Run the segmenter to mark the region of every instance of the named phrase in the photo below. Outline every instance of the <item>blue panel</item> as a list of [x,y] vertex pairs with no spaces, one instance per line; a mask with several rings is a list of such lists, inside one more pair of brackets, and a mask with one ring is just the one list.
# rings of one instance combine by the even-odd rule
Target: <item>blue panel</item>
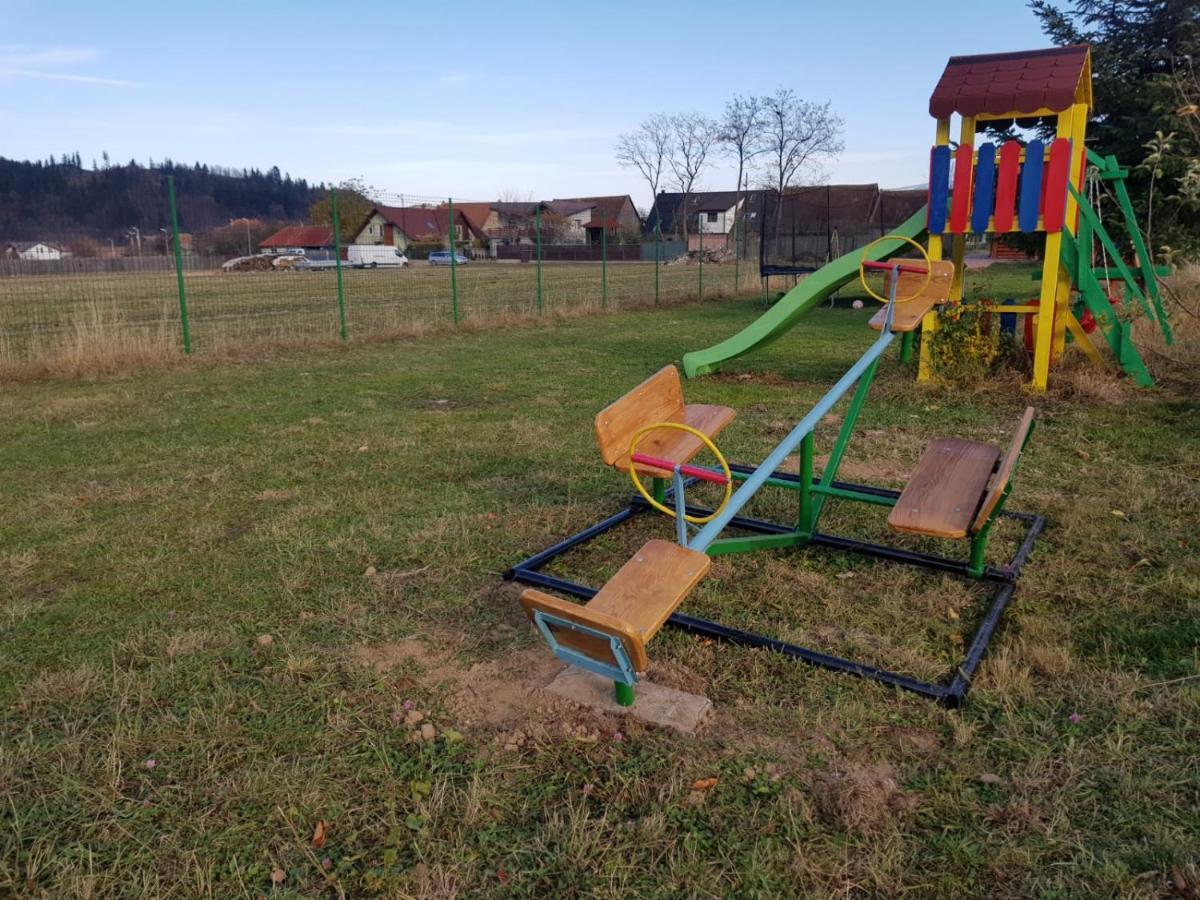
[[[1001,333],[1012,336],[1016,335],[1017,314],[1013,313],[1001,313],[999,320],[1000,322],[999,328]],[[1000,308],[1018,305],[1014,299],[1007,298],[1000,302]]]
[[991,143],[985,143],[978,148],[972,209],[971,230],[976,233],[985,233],[992,213],[994,188],[996,181],[996,146]]
[[949,146],[935,146],[931,152],[927,230],[932,234],[940,234],[945,231],[949,194],[951,152]]
[[1044,162],[1044,143],[1036,138],[1025,147],[1025,161],[1021,175],[1018,208],[1018,229],[1026,234],[1036,232],[1040,208],[1040,200]]

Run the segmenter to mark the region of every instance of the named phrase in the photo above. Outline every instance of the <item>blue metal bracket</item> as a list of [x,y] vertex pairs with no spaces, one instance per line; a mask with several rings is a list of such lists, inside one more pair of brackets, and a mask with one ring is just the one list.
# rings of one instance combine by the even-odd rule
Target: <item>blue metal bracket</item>
[[[533,616],[534,623],[556,657],[566,663],[586,670],[623,684],[634,685],[638,680],[636,672],[620,638],[614,635],[537,609]],[[608,642],[616,666],[602,662],[564,645],[557,640],[551,626],[568,630]]]

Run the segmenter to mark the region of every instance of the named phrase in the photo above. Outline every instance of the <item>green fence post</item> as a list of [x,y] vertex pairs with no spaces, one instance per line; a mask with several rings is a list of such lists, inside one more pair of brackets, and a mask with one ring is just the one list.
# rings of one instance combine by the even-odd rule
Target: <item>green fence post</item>
[[448,199],[451,277],[452,297],[452,317],[455,325],[459,324],[459,314],[457,288],[456,267],[457,250],[455,240],[455,224],[452,198]]
[[[734,296],[737,297],[740,293],[740,286],[739,267],[741,247],[740,246],[739,234],[741,223],[735,219],[734,241],[735,257],[735,275]],[[735,217],[738,212],[735,208]]]
[[698,247],[698,300],[702,300],[703,296],[703,261],[704,245],[702,226],[700,217],[698,215],[697,225]]
[[607,303],[608,297],[606,271],[607,259],[607,250],[606,229],[602,228],[601,234],[602,268],[601,272],[602,276],[602,308],[607,308]]
[[345,308],[345,304],[343,274],[341,262],[340,223],[336,189],[331,187],[330,193],[333,234],[335,253],[335,263],[340,335],[342,342],[348,341],[348,332]]
[[190,329],[186,298],[176,199],[173,175],[167,175],[168,196],[170,212],[179,304],[180,308],[182,339],[185,354],[191,354]]
[[540,316],[543,312],[542,261],[541,218],[540,204],[535,210],[536,254],[536,295],[537,311]]
[[660,306],[660,275],[661,253],[661,236],[660,225],[657,212],[656,214],[655,229],[656,238],[655,247],[655,306]]

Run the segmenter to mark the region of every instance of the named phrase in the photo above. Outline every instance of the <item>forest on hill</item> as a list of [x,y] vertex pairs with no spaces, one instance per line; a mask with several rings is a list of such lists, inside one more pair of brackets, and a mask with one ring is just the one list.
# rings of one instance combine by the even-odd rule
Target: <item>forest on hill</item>
[[113,165],[107,160],[85,168],[77,153],[36,161],[20,161],[0,157],[0,241],[71,241],[83,238],[102,243],[127,243],[130,231],[137,227],[142,233],[157,234],[159,228],[170,228],[167,175],[174,176],[181,232],[200,233],[227,226],[231,220],[245,219],[268,223],[304,222],[312,205],[324,194],[324,185],[313,186],[303,179],[294,179],[274,167],[267,170],[226,168],[197,163],[191,166],[166,160],[159,163]]

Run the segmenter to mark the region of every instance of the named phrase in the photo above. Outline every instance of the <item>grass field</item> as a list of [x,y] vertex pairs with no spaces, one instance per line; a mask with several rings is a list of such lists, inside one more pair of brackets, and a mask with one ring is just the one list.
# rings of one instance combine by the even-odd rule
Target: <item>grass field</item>
[[[179,297],[174,271],[0,277],[0,368],[54,368],[57,360],[177,354],[181,340]],[[307,343],[338,340],[340,329],[336,277],[332,271],[228,272],[208,269],[185,272],[185,287],[193,348],[207,354],[266,343]],[[446,327],[454,322],[454,306],[450,269],[417,263],[405,269],[344,270],[344,290],[348,332],[353,339],[382,338]],[[544,264],[542,276],[542,313],[559,314],[643,304],[656,296],[654,263],[610,263],[607,268],[607,301],[599,263]],[[476,262],[457,269],[459,322],[480,327],[538,314],[536,265]],[[662,265],[659,271],[659,299],[664,303],[696,298],[702,290],[708,298],[734,295],[735,271],[733,264],[707,265],[703,274],[690,265]],[[737,273],[743,293],[759,291],[755,264],[743,263]]]
[[[562,706],[537,690],[556,671],[499,575],[510,563],[616,508],[630,486],[597,460],[590,427],[594,412],[664,363],[731,333],[759,312],[754,300],[732,300],[369,344],[119,378],[13,384],[0,397],[0,642],[0,892],[13,896],[828,897],[1185,897],[1200,887],[1200,557],[1195,550],[1200,451],[1194,326],[1170,350],[1147,352],[1161,387],[1142,392],[1107,374],[1068,365],[1044,399],[1009,508],[1040,512],[1049,522],[963,711],[944,711],[921,699],[756,652],[662,632],[651,647],[654,681],[708,693],[718,713],[694,739]],[[980,614],[976,595],[954,580],[814,549],[720,559],[685,608],[927,677],[945,674]],[[873,338],[863,310],[819,309],[787,336],[720,375],[686,384],[690,397],[740,410],[719,443],[734,460],[759,460]],[[929,438],[943,433],[1004,443],[1027,400],[1014,376],[963,391],[919,386],[892,356],[883,366],[842,471],[847,478],[900,486]],[[672,535],[667,521],[648,519],[563,560],[562,571],[599,582],[649,533]],[[830,529],[887,540],[882,513],[830,506]],[[1027,269],[978,275],[973,290],[1006,291]],[[767,495],[754,511],[787,514],[783,501]],[[835,423],[818,431],[818,453],[827,452]]]

